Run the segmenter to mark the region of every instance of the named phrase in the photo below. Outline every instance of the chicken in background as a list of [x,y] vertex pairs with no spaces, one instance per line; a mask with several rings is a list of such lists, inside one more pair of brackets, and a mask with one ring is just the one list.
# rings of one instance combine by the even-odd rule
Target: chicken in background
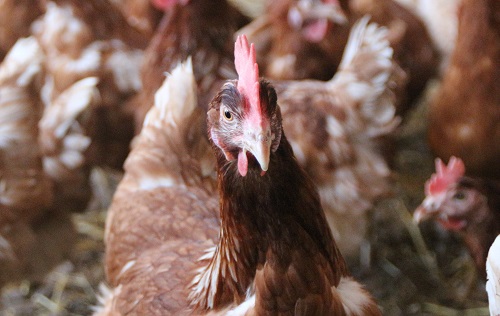
[[488,294],[489,308],[491,316],[495,316],[500,315],[500,249],[500,238],[497,236],[494,241],[490,248],[488,253],[488,257],[486,263],[486,272],[487,276],[486,289]]
[[434,44],[440,55],[441,63],[440,70],[443,71],[447,66],[455,45],[458,27],[458,10],[461,0],[395,0],[410,10],[421,19],[424,23]]
[[434,154],[444,160],[448,160],[452,156],[462,157],[469,175],[500,179],[500,87],[499,83],[500,79],[500,2],[492,0],[483,0],[477,1],[463,0],[459,13],[459,25],[456,45],[448,67],[444,75],[442,83],[434,98],[430,103],[428,117],[428,134],[429,144]]
[[388,39],[394,51],[394,58],[405,73],[407,82],[399,85],[396,91],[397,98],[396,106],[398,115],[402,115],[408,110],[424,89],[428,80],[434,76],[438,61],[438,57],[431,40],[422,22],[410,12],[391,0],[376,1],[362,0],[321,0],[283,0],[278,2],[273,2],[266,13],[238,32],[239,34],[248,33],[251,40],[260,43],[256,46],[260,54],[267,56],[263,68],[266,75],[273,79],[311,79],[328,80],[333,76],[340,62],[350,29],[358,19],[365,15],[371,15],[373,21],[389,29]]
[[414,218],[417,223],[431,219],[436,219],[444,229],[457,232],[463,237],[465,243],[469,250],[479,272],[484,276],[484,269],[489,248],[500,231],[500,181],[489,180],[465,175],[465,165],[460,158],[451,157],[447,167],[440,159],[436,159],[436,171],[426,183],[425,188],[426,197],[420,206],[415,210]]
[[162,16],[162,11],[155,9],[151,3],[151,0],[110,0],[110,2],[118,8],[122,13],[127,21],[129,25],[140,31],[145,37],[150,39],[153,35],[156,28]]
[[425,25],[418,17],[404,7],[400,5],[393,0],[349,0],[349,5],[351,10],[355,16],[362,16],[367,14],[371,16],[373,21],[388,28],[389,34],[388,36],[391,46],[394,50],[394,58],[405,73],[407,77],[406,85],[397,91],[397,113],[402,116],[409,110],[424,90],[428,81],[436,75],[439,62],[439,57],[434,45]]
[[312,80],[274,82],[283,116],[283,126],[298,161],[318,187],[326,217],[336,240],[343,254],[349,257],[357,258],[367,227],[367,213],[376,199],[390,192],[389,183],[390,170],[380,148],[381,138],[391,133],[401,120],[395,116],[394,96],[393,89],[399,82],[400,70],[392,58],[392,50],[387,39],[387,30],[374,24],[368,24],[368,16],[358,22],[353,28],[338,71],[332,79],[327,82]]
[[[282,80],[312,79],[325,80],[331,79],[341,61],[343,51],[347,41],[351,24],[348,23],[349,12],[344,2],[340,3],[335,0],[281,0],[277,1],[267,1],[266,10],[249,24],[237,32],[247,35],[250,41],[254,42],[258,55],[259,68],[265,76],[271,79]],[[331,37],[330,41],[325,41],[326,37]]]
[[[118,38],[112,38],[120,29],[120,25],[124,23],[119,23],[112,28],[103,20],[112,19],[117,15],[111,11],[110,16],[103,14],[91,24],[87,24],[86,19],[77,17],[85,12],[86,16],[91,15],[88,11],[94,7],[87,2],[81,6],[70,1],[60,1],[61,5],[51,2],[47,2],[45,15],[39,20],[33,24],[33,31],[40,43],[47,57],[45,64],[47,71],[43,93],[45,103],[52,102],[65,90],[77,81],[90,76],[96,77],[100,80],[98,85],[100,98],[99,102],[93,102],[88,111],[87,120],[83,125],[92,142],[86,154],[88,165],[110,166],[120,170],[129,150],[129,145],[133,135],[133,128],[132,117],[125,112],[123,103],[141,88],[139,70],[143,55],[142,50],[130,46]],[[102,24],[107,27],[99,33],[94,32],[95,27]],[[120,32],[128,32],[126,28]]]
[[32,222],[41,216],[53,202],[52,185],[43,170],[40,149],[37,142],[38,130],[37,125],[42,113],[42,105],[37,93],[44,56],[36,40],[31,37],[19,40],[12,48],[0,66],[0,111],[2,112],[0,124],[1,132],[0,148],[1,154],[1,199],[2,210],[0,223],[4,224],[10,221],[22,221],[28,223]]
[[[197,106],[194,76],[186,66],[177,67],[156,95],[155,107],[149,112],[135,148],[127,161],[127,173],[114,197],[106,227],[106,263],[109,281],[114,286],[97,315],[111,315],[115,313],[162,314],[197,313],[210,315],[243,314],[298,313],[361,315],[380,315],[377,305],[366,291],[350,277],[324,217],[318,193],[311,181],[297,163],[283,131],[280,112],[274,89],[266,80],[259,80],[254,48],[249,46],[245,38],[238,38],[235,48],[235,64],[240,79],[227,82],[212,101],[207,114],[208,131],[217,162],[219,199],[214,194],[214,189],[205,187],[197,158],[190,153],[189,140],[206,141],[200,133],[199,122],[192,119],[201,109]],[[217,201],[220,201],[220,221],[217,213]],[[185,163],[195,168],[183,169]],[[184,92],[175,94],[161,90]],[[198,260],[209,246],[210,250]]]
[[136,132],[139,132],[146,114],[153,101],[154,94],[163,81],[164,73],[172,70],[174,66],[188,57],[192,56],[194,71],[198,89],[198,101],[204,109],[224,80],[237,78],[232,61],[233,55],[233,33],[249,20],[225,0],[213,0],[163,1],[159,0],[154,2],[157,7],[165,10],[165,14],[154,36],[145,52],[144,61],[141,70],[142,84],[143,88],[135,98],[128,104],[128,109],[134,114]]
[[96,40],[118,40],[124,43],[131,48],[143,49],[148,45],[150,38],[133,25],[129,24],[127,19],[120,9],[113,2],[118,0],[89,0],[85,1],[75,0],[42,0],[44,3],[53,2],[62,7],[71,7],[76,18],[80,20],[90,28],[92,36]]
[[39,0],[2,0],[0,3],[0,63],[6,54],[19,38],[29,36],[30,34],[30,25],[35,19],[43,13]]
[[[80,171],[81,154],[88,142],[75,125],[75,115],[88,105],[89,101],[86,97],[94,91],[96,82],[95,78],[85,79],[61,95],[55,104],[43,109],[39,96],[40,80],[45,56],[35,38],[29,37],[18,41],[6,57],[0,68],[0,111],[2,112],[0,126],[2,133],[0,152],[1,159],[0,170],[1,187],[0,194],[0,283],[20,277],[38,278],[55,264],[68,257],[75,235],[68,211],[78,207],[82,209],[87,205],[85,200],[78,204],[71,203],[71,209],[59,202],[68,198],[68,185],[73,184],[68,180],[74,174]],[[53,173],[57,168],[64,165],[66,169],[63,177],[58,173]],[[47,152],[48,145],[53,145],[54,152]],[[83,190],[79,184],[74,190]],[[57,151],[62,146],[65,150]]]
[[55,193],[53,207],[69,211],[84,211],[90,199],[91,191],[89,180],[91,167],[85,159],[85,154],[91,143],[91,139],[85,135],[85,130],[79,121],[80,116],[85,115],[85,110],[98,99],[96,86],[98,82],[97,77],[88,77],[77,82],[64,91],[52,102],[46,105],[41,119],[38,125],[39,129],[38,141],[43,159],[44,172],[53,181]]

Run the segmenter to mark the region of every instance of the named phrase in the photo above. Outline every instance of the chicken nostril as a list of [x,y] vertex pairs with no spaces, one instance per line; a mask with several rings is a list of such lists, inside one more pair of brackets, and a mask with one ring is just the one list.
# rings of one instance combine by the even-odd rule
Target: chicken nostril
[[266,135],[262,133],[257,135],[257,141],[260,142],[270,142],[270,135]]

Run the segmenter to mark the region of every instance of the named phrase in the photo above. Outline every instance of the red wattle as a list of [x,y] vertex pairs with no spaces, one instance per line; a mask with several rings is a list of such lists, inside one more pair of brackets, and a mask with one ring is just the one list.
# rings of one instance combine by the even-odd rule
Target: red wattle
[[243,150],[239,152],[238,157],[238,170],[241,176],[246,176],[248,169],[248,159],[246,153],[247,152]]

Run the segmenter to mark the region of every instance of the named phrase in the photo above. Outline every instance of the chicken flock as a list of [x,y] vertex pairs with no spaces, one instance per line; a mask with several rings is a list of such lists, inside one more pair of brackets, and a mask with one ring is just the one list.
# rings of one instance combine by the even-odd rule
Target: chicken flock
[[427,145],[436,158],[436,171],[420,190],[426,196],[413,214],[415,228],[425,234],[435,218],[431,233],[457,239],[464,244],[475,265],[480,291],[488,293],[491,315],[499,315],[500,249],[494,239],[500,234],[500,84],[500,2],[493,0],[268,0],[259,14],[248,16],[239,1],[213,0],[0,0],[0,282],[2,286],[21,279],[41,280],[53,266],[69,257],[76,238],[71,217],[86,210],[92,197],[91,173],[96,167],[124,172],[108,209],[104,232],[104,265],[105,277],[93,315],[386,315],[377,300],[379,293],[363,283],[363,273],[351,272],[358,261],[368,265],[378,250],[367,247],[376,205],[396,192],[395,165],[396,140],[431,80],[440,82],[431,94],[425,119]]

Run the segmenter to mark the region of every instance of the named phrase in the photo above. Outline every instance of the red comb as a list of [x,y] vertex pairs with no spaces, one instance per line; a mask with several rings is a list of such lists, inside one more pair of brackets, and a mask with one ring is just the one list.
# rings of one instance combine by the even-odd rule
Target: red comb
[[435,195],[445,191],[447,187],[451,184],[455,182],[464,175],[465,171],[465,167],[463,161],[459,158],[452,156],[449,161],[448,166],[443,163],[441,159],[437,158],[435,162],[436,171],[426,183],[425,186],[425,191],[426,195]]
[[153,5],[157,8],[161,10],[167,10],[171,8],[176,4],[178,3],[184,5],[188,3],[190,1],[188,0],[152,0]]
[[239,77],[237,87],[239,91],[247,100],[251,108],[260,109],[259,102],[260,104],[260,90],[258,64],[257,66],[255,48],[252,43],[249,47],[248,41],[245,35],[242,35],[237,38],[235,45],[235,67]]

